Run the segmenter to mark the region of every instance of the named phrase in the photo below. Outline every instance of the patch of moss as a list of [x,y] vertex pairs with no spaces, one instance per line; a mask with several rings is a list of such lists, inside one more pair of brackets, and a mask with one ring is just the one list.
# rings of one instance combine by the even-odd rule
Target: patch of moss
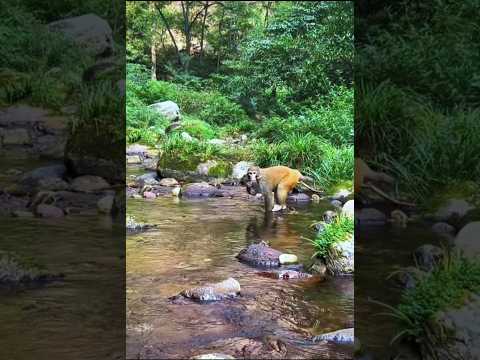
[[158,162],[158,169],[171,169],[183,171],[195,171],[197,167],[202,161],[201,157],[192,157],[194,156],[189,157],[171,156],[171,154],[166,154],[161,156]]
[[217,165],[209,169],[208,174],[209,176],[226,178],[230,176],[231,175],[233,170],[233,166],[231,163],[223,161],[219,161]]
[[204,121],[192,117],[186,116],[182,120],[182,124],[179,130],[185,131],[192,136],[198,139],[202,140],[206,140],[215,138],[216,132],[214,128],[209,124]]

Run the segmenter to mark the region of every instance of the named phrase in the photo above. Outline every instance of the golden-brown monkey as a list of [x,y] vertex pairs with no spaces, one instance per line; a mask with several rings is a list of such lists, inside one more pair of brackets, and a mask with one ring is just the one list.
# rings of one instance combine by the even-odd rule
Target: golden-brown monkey
[[308,177],[303,175],[297,170],[291,169],[285,166],[277,166],[266,168],[260,168],[256,166],[251,166],[247,172],[248,181],[247,184],[247,191],[252,195],[259,193],[263,193],[265,204],[265,211],[279,211],[287,208],[286,204],[288,195],[297,184],[304,180],[312,180]]
[[388,200],[396,204],[406,206],[415,206],[415,204],[404,202],[398,200],[393,198],[377,187],[368,181],[385,182],[391,184],[395,182],[394,178],[382,172],[378,172],[373,170],[360,158],[355,158],[355,166],[354,189],[354,193],[358,195],[363,187],[369,188],[376,192]]

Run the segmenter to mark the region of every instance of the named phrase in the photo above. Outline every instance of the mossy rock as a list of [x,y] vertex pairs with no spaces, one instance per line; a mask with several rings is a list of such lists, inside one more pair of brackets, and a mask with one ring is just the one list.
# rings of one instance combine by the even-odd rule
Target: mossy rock
[[197,167],[202,161],[202,159],[198,157],[182,158],[173,156],[171,157],[168,155],[164,155],[160,157],[158,162],[157,169],[172,169],[182,171],[195,171]]
[[225,178],[229,177],[232,173],[233,169],[233,167],[232,163],[223,161],[219,161],[217,165],[209,169],[208,174],[209,176],[216,177]]
[[480,206],[480,200],[479,196],[480,192],[480,186],[474,182],[470,181],[464,181],[458,183],[452,184],[436,189],[432,192],[434,194],[430,199],[426,200],[423,207],[426,211],[434,213],[437,210],[451,199],[462,199],[470,203]]
[[77,176],[84,175],[94,175],[102,177],[111,183],[120,183],[125,181],[125,132],[121,125],[113,124],[111,120],[103,122],[99,119],[98,124],[95,121],[83,122],[69,135],[65,150],[65,159],[66,165],[70,172]]

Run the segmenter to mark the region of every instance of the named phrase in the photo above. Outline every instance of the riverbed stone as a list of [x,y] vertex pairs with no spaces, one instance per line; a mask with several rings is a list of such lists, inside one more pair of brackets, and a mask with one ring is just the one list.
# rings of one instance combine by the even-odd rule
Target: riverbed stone
[[209,354],[204,354],[195,356],[190,359],[195,360],[220,360],[225,359],[223,360],[235,359],[233,356],[221,353],[207,353]]
[[[225,280],[217,283],[209,283],[202,286],[195,287],[181,291],[179,295],[193,300],[202,301],[216,301],[237,296],[240,293],[241,289],[239,282],[233,278],[229,278]],[[173,297],[174,300],[177,297]]]
[[48,24],[48,28],[52,31],[57,31],[62,33],[67,37],[71,39],[80,47],[86,50],[93,55],[98,55],[104,53],[111,53],[113,50],[113,35],[112,30],[107,21],[94,14],[87,14],[84,15],[68,18],[52,22]]
[[16,129],[4,129],[0,131],[0,137],[1,135],[3,145],[29,145],[33,143],[27,130],[22,128],[18,128]]
[[64,214],[63,210],[58,207],[51,205],[45,204],[41,204],[37,206],[35,210],[35,214],[40,217],[47,218],[59,218],[64,217],[65,214]]
[[246,248],[240,251],[237,257],[239,260],[247,263],[250,265],[260,267],[276,267],[280,266],[279,257],[283,254],[279,251],[272,248],[266,243],[263,241],[257,244],[251,244]]
[[151,185],[149,186],[155,185],[159,185],[159,181],[156,172],[149,172],[147,173],[142,175],[138,177],[137,176],[136,182],[138,187],[142,188],[146,185]]
[[322,217],[324,222],[324,223],[329,224],[335,221],[335,220],[338,216],[339,215],[335,212],[330,210],[328,210],[324,212]]
[[343,204],[347,201],[348,197],[352,194],[352,192],[346,189],[340,189],[334,193],[331,197],[332,200],[336,200],[341,202]]
[[205,182],[199,182],[201,183],[197,183],[187,184],[181,191],[184,197],[212,197],[220,195],[220,193],[217,188]]
[[341,215],[349,217],[353,219],[355,210],[354,209],[354,200],[349,200],[343,205]]
[[174,102],[169,100],[167,101],[159,102],[149,105],[149,109],[150,108],[157,112],[171,121],[179,120],[181,118],[179,106]]
[[385,224],[387,220],[386,215],[380,211],[374,208],[363,208],[355,211],[355,223],[360,225],[375,226],[381,226]]
[[468,224],[461,229],[455,238],[454,243],[456,248],[467,258],[471,259],[475,259],[480,257],[480,240],[479,236],[480,232],[480,221],[475,221]]
[[51,176],[53,177],[47,177],[39,179],[38,184],[37,182],[36,188],[39,190],[52,191],[56,191],[69,190],[71,185],[61,178]]
[[143,160],[139,155],[128,155],[127,154],[126,159],[127,164],[132,165],[138,164],[142,164]]
[[289,264],[293,264],[298,263],[298,258],[296,255],[292,254],[281,254],[279,257],[279,263],[282,265]]
[[144,145],[137,144],[133,144],[126,147],[126,155],[129,156],[139,156],[140,158],[144,158],[148,157],[148,147]]
[[36,185],[40,179],[51,177],[52,178],[63,178],[66,173],[66,167],[62,164],[57,165],[52,165],[40,167],[30,171],[26,173],[20,178],[20,182],[24,184]]
[[337,200],[331,200],[330,204],[331,202],[331,206],[332,204],[335,208],[339,208],[341,209],[343,205],[341,201]]
[[346,328],[348,329],[343,329],[323,334],[316,336],[313,339],[314,342],[325,341],[332,342],[338,344],[346,344],[353,345],[355,341],[354,334],[354,328]]
[[291,279],[304,279],[312,277],[312,275],[307,273],[295,270],[285,269],[286,270],[281,270],[260,272],[259,274],[262,276],[268,277],[276,279],[290,280]]
[[289,194],[287,200],[290,202],[302,203],[306,203],[311,201],[311,199],[309,195],[304,193],[297,193],[293,194]]
[[335,242],[330,248],[325,258],[326,267],[328,272],[332,275],[336,276],[349,275],[353,275],[354,271],[354,237],[352,234],[348,239],[339,242]]
[[326,268],[325,260],[317,257],[315,257],[313,262],[310,266],[309,271],[313,274],[325,275],[327,271],[327,266]]
[[173,178],[164,178],[160,180],[159,185],[161,186],[170,187],[174,187],[178,185],[179,184],[177,180]]
[[98,176],[90,175],[86,175],[77,177],[72,181],[71,185],[73,190],[79,192],[95,192],[103,190],[110,188],[110,184],[104,179]]
[[414,252],[414,256],[417,264],[420,269],[427,272],[433,271],[439,264],[443,258],[444,254],[443,250],[439,247],[430,244],[426,244],[417,248]]

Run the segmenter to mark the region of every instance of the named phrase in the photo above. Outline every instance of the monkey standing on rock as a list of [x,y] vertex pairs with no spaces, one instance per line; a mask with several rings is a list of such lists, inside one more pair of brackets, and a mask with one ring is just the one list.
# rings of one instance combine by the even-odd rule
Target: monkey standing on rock
[[271,211],[276,212],[287,208],[286,204],[288,195],[298,183],[301,183],[312,191],[319,192],[302,182],[305,180],[312,181],[312,179],[303,175],[297,170],[291,169],[285,166],[276,166],[262,169],[256,166],[251,166],[247,172],[248,181],[247,182],[247,190],[252,196],[262,192],[265,203],[265,211],[269,212]]

